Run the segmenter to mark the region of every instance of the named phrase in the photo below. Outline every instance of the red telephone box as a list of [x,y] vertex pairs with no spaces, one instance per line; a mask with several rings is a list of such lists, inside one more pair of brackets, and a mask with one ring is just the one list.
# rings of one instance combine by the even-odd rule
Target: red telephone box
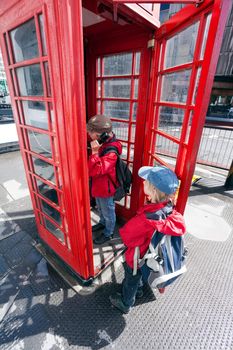
[[[159,28],[159,22],[153,15],[158,12],[148,13],[139,3],[127,5],[118,0],[106,0],[102,1],[70,0],[36,0],[20,1],[10,0],[0,4],[0,40],[25,169],[36,219],[39,237],[67,266],[85,281],[97,276],[122,250],[122,246],[102,248],[93,247],[92,241],[87,162],[86,119],[97,113],[104,113],[111,116],[116,135],[123,145],[123,156],[133,171],[133,181],[131,193],[116,208],[120,216],[127,218],[133,215],[143,199],[137,172],[140,166],[147,164],[166,164],[175,170],[181,182],[177,206],[180,211],[184,211],[195,163],[224,29],[231,0],[205,0],[198,7],[190,3]],[[172,164],[161,156],[161,148],[165,148],[173,160]],[[102,255],[97,262],[94,257]],[[195,1],[185,0],[187,4]]]

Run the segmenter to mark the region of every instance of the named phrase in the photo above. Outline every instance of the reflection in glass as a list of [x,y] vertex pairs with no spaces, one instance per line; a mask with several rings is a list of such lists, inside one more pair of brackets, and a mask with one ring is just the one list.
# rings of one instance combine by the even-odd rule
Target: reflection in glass
[[168,107],[162,106],[164,107],[160,107],[159,124],[159,129],[167,133],[168,134],[173,136],[179,139],[181,135],[181,131],[184,117],[184,110],[178,108]]
[[97,94],[97,97],[101,97],[101,82],[102,81],[98,80]]
[[36,34],[36,29],[34,19],[31,19],[31,20],[23,24],[10,32],[10,35],[12,43],[14,56],[14,62],[18,62],[31,59],[39,56],[38,45]]
[[58,199],[57,191],[45,183],[37,179],[36,179],[38,190],[39,193],[44,197],[48,199],[57,205],[59,204]]
[[131,145],[130,148],[130,155],[129,160],[132,161],[134,160],[134,145]]
[[47,92],[47,96],[50,97],[51,97],[51,90],[50,77],[48,63],[47,61],[44,65],[45,76],[46,80]]
[[138,97],[138,84],[139,80],[137,79],[135,79],[134,82],[134,93],[133,98],[137,99]]
[[50,139],[48,135],[32,131],[28,131],[28,135],[30,147],[31,151],[35,152],[46,157],[51,157],[52,156],[51,151]]
[[101,114],[101,101],[98,101],[97,104],[97,113],[100,114]]
[[45,227],[59,240],[63,243],[64,243],[64,235],[62,231],[49,221],[49,220],[44,217]]
[[104,80],[104,97],[127,98],[130,98],[131,82],[131,80],[129,79],[111,79],[109,80]]
[[128,147],[127,143],[122,142],[122,151],[121,158],[125,160],[127,159],[127,151]]
[[40,101],[22,101],[23,112],[26,125],[30,125],[39,128],[43,129],[48,130],[48,119],[46,111],[45,103]]
[[136,121],[137,111],[137,109],[138,103],[133,103],[133,116],[132,117],[133,121]]
[[59,212],[54,208],[44,201],[42,199],[41,202],[42,211],[49,216],[60,225],[61,225],[61,217]]
[[131,135],[130,140],[131,142],[135,142],[136,127],[136,125],[134,124],[132,124],[131,129]]
[[97,60],[97,76],[99,77],[101,74],[101,68],[100,70],[101,65],[100,67],[101,61],[99,57]]
[[52,126],[52,130],[54,131],[56,130],[55,125],[55,119],[53,105],[54,104],[50,103],[48,104],[49,110],[50,118]]
[[140,60],[141,54],[142,53],[138,52],[136,54],[136,59],[135,70],[135,74],[139,74],[140,70]]
[[169,156],[174,156],[176,159],[177,157],[179,145],[175,143],[167,138],[157,134],[156,136],[155,153],[161,154]]
[[187,97],[190,78],[191,72],[191,70],[185,70],[178,72],[164,75],[162,79],[162,88],[161,101],[165,101],[182,103],[186,103]]
[[205,31],[204,33],[202,45],[200,57],[200,59],[203,59],[205,50],[206,44],[207,39],[210,25],[210,21],[212,16],[213,15],[209,14],[206,19]]
[[132,53],[128,53],[126,54],[112,55],[103,58],[104,62],[104,76],[124,75],[131,75],[132,71]]
[[52,165],[38,158],[36,158],[32,157],[33,165],[34,165],[35,173],[46,180],[48,180],[55,184],[55,180],[54,169]]
[[113,118],[117,118],[127,120],[129,120],[129,112],[130,104],[129,102],[117,101],[104,101],[104,114]]
[[196,74],[195,89],[194,87],[193,93],[192,104],[194,104],[195,106],[196,101],[196,97],[199,84],[200,77],[201,71],[201,67],[199,67]]
[[165,54],[165,68],[167,68],[183,64],[188,62],[192,62],[194,54],[197,35],[199,24],[199,22],[197,22],[192,25],[176,35],[167,41],[166,49]]
[[47,54],[47,49],[45,36],[44,25],[43,15],[40,15],[39,18],[39,22],[41,35],[42,45],[42,50],[43,56],[46,56]]
[[43,88],[41,72],[39,64],[35,64],[29,66],[18,68],[16,70],[20,93],[20,96],[43,96]]
[[129,128],[128,123],[114,122],[113,120],[112,124],[113,126],[113,130],[117,138],[118,139],[128,141],[128,134]]

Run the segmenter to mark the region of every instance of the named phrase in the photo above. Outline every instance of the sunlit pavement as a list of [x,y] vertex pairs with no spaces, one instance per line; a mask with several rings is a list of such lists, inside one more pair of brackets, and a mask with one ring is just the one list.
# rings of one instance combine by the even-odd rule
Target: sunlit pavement
[[207,176],[198,181],[191,189],[185,215],[188,231],[186,241],[189,251],[187,262],[188,272],[183,277],[168,288],[164,294],[154,293],[146,287],[144,297],[137,301],[136,305],[128,315],[123,315],[117,310],[111,307],[108,296],[118,290],[124,274],[120,267],[107,282],[91,293],[75,293],[48,265],[34,247],[37,232],[22,163],[19,151],[0,155],[1,166],[0,181],[0,318],[0,349],[24,350],[89,349],[158,349],[185,350],[189,349],[218,350],[233,350],[233,300],[232,296],[233,284],[233,240],[232,236],[233,210],[233,191],[226,191],[223,186],[225,178],[220,176]]

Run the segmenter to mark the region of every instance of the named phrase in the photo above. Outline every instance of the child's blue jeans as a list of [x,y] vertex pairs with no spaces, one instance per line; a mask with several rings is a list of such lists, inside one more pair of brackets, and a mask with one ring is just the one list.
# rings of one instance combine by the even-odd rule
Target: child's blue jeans
[[137,274],[133,276],[133,270],[125,263],[124,267],[125,271],[125,275],[124,279],[122,283],[122,300],[125,305],[130,307],[134,305],[138,288],[142,288],[143,284],[142,279],[142,275],[140,269],[137,270]]
[[96,197],[96,202],[100,217],[100,219],[99,223],[103,224],[105,227],[103,232],[106,237],[108,237],[112,235],[114,231],[116,220],[115,207],[115,203],[113,199],[113,197],[105,197],[107,198],[100,197]]

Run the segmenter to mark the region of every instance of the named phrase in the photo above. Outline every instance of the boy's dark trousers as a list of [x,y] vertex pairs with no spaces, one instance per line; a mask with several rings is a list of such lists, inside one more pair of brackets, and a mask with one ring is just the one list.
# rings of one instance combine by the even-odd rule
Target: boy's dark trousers
[[125,262],[124,267],[125,271],[125,275],[124,279],[122,283],[122,300],[125,305],[130,307],[134,305],[138,288],[142,288],[143,285],[141,272],[138,268],[136,275],[133,275],[133,271]]

